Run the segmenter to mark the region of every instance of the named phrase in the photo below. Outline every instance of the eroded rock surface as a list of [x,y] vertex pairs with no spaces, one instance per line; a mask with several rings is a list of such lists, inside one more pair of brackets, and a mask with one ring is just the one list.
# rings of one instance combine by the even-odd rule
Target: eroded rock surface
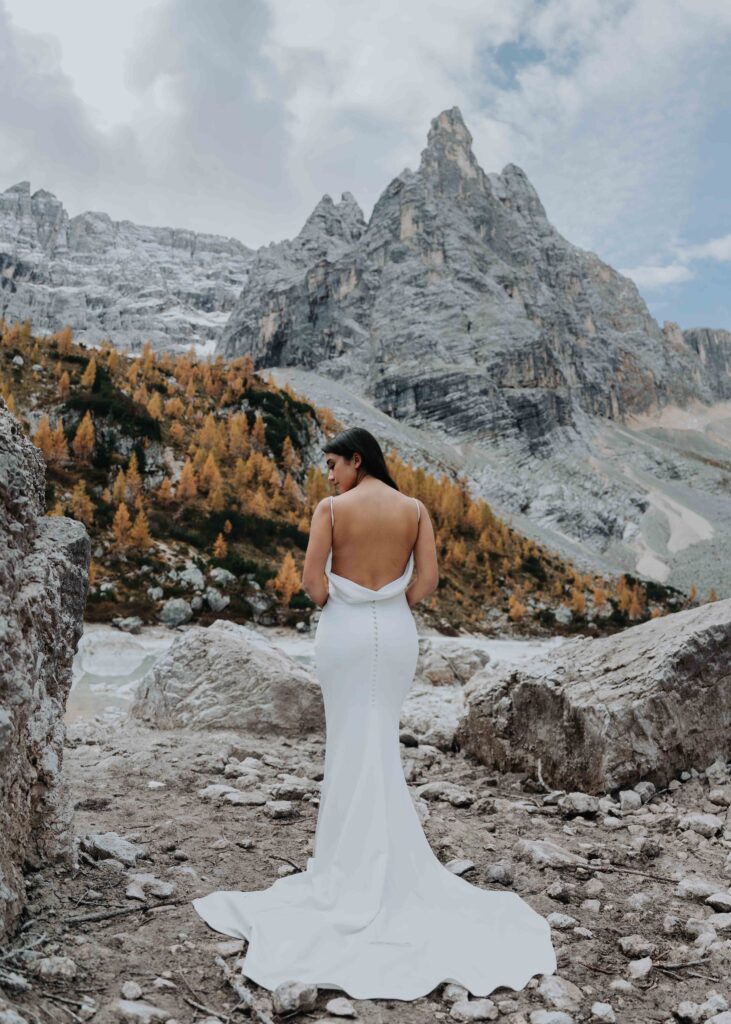
[[550,223],[536,191],[521,168],[509,162],[500,173],[484,173],[471,149],[472,137],[457,106],[434,117],[417,171],[406,168],[383,190],[367,223],[350,192],[337,203],[324,196],[296,238],[257,251],[247,284],[220,337],[216,350],[228,358],[250,351],[257,366],[300,366],[341,381],[392,416],[418,425],[428,423],[532,450],[549,447],[547,437],[557,429],[577,430],[585,414],[614,419],[696,397],[705,402],[730,397],[731,337],[722,332],[695,333],[688,340],[674,323],[661,328],[649,312],[634,283],[588,251],[571,244]]
[[45,467],[41,454],[22,432],[19,424],[0,398],[0,939],[12,933],[25,903],[24,867],[75,863],[76,853],[71,823],[72,810],[61,774],[64,737],[63,713],[70,685],[72,659],[82,631],[91,545],[84,525],[69,518],[45,515],[44,483]]
[[543,779],[553,786],[598,793],[645,779],[663,787],[679,770],[702,766],[714,757],[728,757],[731,731],[731,598],[651,620],[610,637],[598,639],[576,638],[520,669],[492,672],[489,667],[474,675],[465,688],[466,709],[457,731],[457,740],[485,764],[505,770],[534,770],[540,757]]
[[191,627],[176,640],[140,683],[131,711],[132,715],[157,728],[231,729],[244,728],[256,734],[289,735],[324,731],[324,711],[320,689],[313,675],[254,630],[226,620],[218,620],[208,627]]

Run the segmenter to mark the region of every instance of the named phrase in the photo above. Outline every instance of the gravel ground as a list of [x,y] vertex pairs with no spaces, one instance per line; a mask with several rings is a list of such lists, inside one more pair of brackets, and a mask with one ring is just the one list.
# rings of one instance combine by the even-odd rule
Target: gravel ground
[[[481,1001],[445,983],[418,1001],[347,999],[341,991],[319,989],[314,1002],[295,992],[293,1011],[236,971],[247,944],[213,932],[192,909],[190,899],[218,888],[264,889],[282,873],[303,868],[312,848],[318,797],[292,801],[290,816],[271,820],[261,808],[199,795],[208,785],[235,782],[245,757],[259,758],[255,788],[265,794],[286,773],[321,781],[325,741],[315,738],[291,741],[234,734],[151,730],[114,709],[69,727],[63,765],[73,797],[81,851],[77,874],[44,868],[28,874],[30,910],[20,935],[0,958],[0,990],[28,1023],[91,1020],[99,1024],[118,1020],[194,1022],[257,1019],[335,1020],[337,1011],[351,1012],[361,1021],[406,1024],[437,1020],[497,1019],[516,1024],[568,1024],[573,1021],[640,1022],[713,1019],[731,998],[730,825],[725,824],[731,788],[724,766],[714,765],[709,774],[691,772],[661,793],[639,784],[640,797],[585,799],[547,792],[537,780],[493,773],[461,753],[443,753],[432,747],[401,746],[406,776],[415,798],[420,785],[445,779],[460,788],[454,803],[430,798],[424,829],[443,863],[463,857],[474,864],[463,876],[482,888],[509,886],[551,921],[559,966],[555,976],[533,978],[521,992],[501,987]],[[585,864],[537,866],[544,839],[583,859]],[[116,833],[128,865],[108,855],[94,835]],[[242,1003],[225,975],[224,966],[250,994],[251,1008]]]

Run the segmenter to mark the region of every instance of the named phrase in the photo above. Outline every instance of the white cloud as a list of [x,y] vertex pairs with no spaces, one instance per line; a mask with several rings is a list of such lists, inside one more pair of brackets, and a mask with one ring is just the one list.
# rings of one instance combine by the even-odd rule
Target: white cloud
[[655,289],[682,282],[692,279],[695,275],[688,267],[681,264],[674,264],[663,266],[639,266],[632,268],[625,268],[618,270],[621,274],[632,279],[639,288]]
[[[0,0],[0,80],[11,99],[0,116],[0,188],[23,178],[56,192],[72,212],[102,208],[115,217],[234,235],[253,246],[296,233],[322,192],[353,191],[367,214],[383,188],[405,166],[417,167],[431,118],[452,105],[459,106],[472,133],[476,154],[486,171],[499,171],[508,161],[520,164],[536,187],[550,219],[571,242],[596,251],[609,262],[655,272],[656,282],[696,257],[692,247],[675,250],[673,242],[690,221],[702,130],[723,100],[731,47],[731,4],[726,0],[424,0],[364,4],[359,0],[221,0],[210,6],[191,0],[135,0],[119,10],[134,23],[134,31],[116,15],[111,30],[101,28],[101,6],[89,0],[6,0],[29,28],[44,28],[44,39],[12,25]],[[508,49],[514,62],[511,74],[501,67]],[[86,69],[83,48],[94,50]]]
[[692,260],[707,259],[722,262],[731,262],[731,233],[702,243],[686,246],[674,246],[674,251],[678,259],[688,261]]

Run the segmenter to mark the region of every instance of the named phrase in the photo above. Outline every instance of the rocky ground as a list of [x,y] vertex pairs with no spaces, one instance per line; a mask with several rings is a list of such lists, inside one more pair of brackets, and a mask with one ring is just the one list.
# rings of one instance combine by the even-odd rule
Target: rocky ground
[[273,994],[246,980],[237,969],[247,944],[213,932],[192,909],[191,899],[218,888],[265,888],[283,873],[303,869],[312,849],[325,740],[257,739],[234,733],[151,730],[115,709],[69,727],[64,758],[80,844],[78,872],[55,873],[47,866],[28,874],[30,911],[18,937],[0,956],[0,988],[10,1002],[0,1008],[2,1024],[20,1024],[10,1005],[30,1024],[63,1021],[213,1022],[243,1019],[316,1021],[350,1015],[363,1021],[411,1024],[435,1020],[504,1020],[508,1024],[568,1024],[581,1021],[728,1023],[731,994],[731,782],[724,763],[716,762],[703,773],[686,772],[662,792],[643,782],[632,792],[596,797],[547,792],[538,779],[490,772],[461,751],[446,753],[402,735],[402,763],[429,840],[442,861],[481,888],[510,887],[550,920],[558,962],[556,975],[533,978],[521,992],[500,987],[487,999],[472,998],[456,985],[443,984],[420,1000],[353,1000],[340,991],[297,988]]

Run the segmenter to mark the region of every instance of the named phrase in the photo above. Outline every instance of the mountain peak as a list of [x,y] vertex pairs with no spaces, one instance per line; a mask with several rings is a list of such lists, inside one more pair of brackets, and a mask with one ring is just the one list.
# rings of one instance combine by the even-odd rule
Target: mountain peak
[[443,185],[454,184],[468,178],[477,179],[480,169],[472,150],[472,136],[465,123],[459,108],[455,106],[443,111],[432,120],[427,139],[427,146],[421,153],[420,171],[429,177],[437,179]]

